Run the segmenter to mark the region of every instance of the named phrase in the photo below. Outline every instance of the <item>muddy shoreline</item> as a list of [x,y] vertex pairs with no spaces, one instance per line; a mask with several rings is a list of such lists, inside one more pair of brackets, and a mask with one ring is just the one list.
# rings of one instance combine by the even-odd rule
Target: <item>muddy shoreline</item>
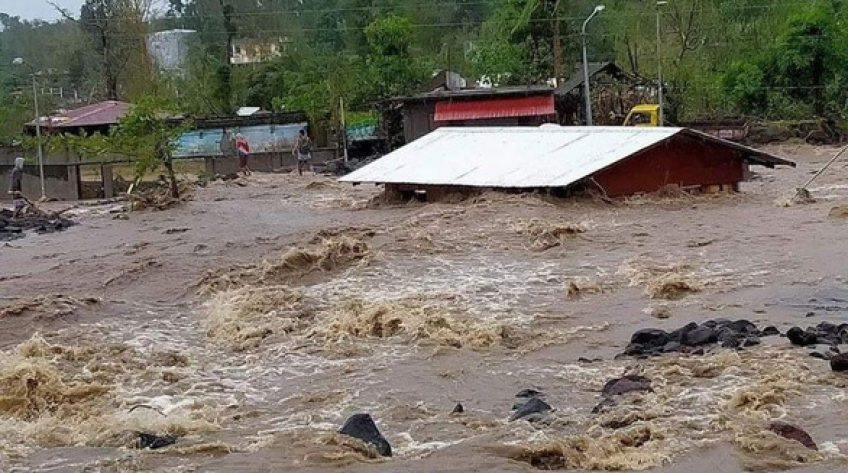
[[[242,186],[219,182],[196,192],[192,201],[174,209],[130,213],[128,220],[114,220],[107,207],[82,207],[72,215],[78,224],[61,233],[28,236],[0,247],[0,309],[13,307],[0,318],[1,377],[22,388],[0,392],[0,465],[4,471],[316,471],[483,471],[537,471],[521,455],[552,448],[572,452],[570,468],[671,472],[770,471],[826,472],[843,469],[848,448],[848,424],[841,420],[848,378],[779,337],[741,351],[716,348],[699,357],[673,353],[650,359],[618,358],[635,330],[649,326],[669,331],[693,321],[746,319],[784,332],[793,326],[848,322],[847,220],[831,209],[848,203],[848,173],[838,165],[812,189],[818,202],[785,208],[775,204],[831,156],[829,147],[785,146],[771,150],[798,162],[798,170],[755,169],[757,176],[736,195],[628,199],[620,204],[489,194],[460,203],[369,207],[377,187],[346,187],[321,176],[255,175]],[[395,452],[391,459],[370,458],[332,434],[354,412],[370,412]],[[655,392],[630,395],[608,418],[590,414],[607,379],[638,372],[652,379]],[[541,389],[555,412],[544,425],[509,420],[517,391]],[[761,433],[772,419],[801,425],[822,448],[815,455]],[[177,444],[154,452],[129,448],[128,431],[178,435]],[[449,414],[457,402],[466,407],[463,415]]]

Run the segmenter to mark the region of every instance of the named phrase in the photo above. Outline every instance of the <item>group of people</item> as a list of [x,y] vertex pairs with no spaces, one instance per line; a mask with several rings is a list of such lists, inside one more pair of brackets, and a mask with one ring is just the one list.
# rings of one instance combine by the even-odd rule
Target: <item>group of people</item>
[[[222,154],[226,156],[230,155],[230,149],[234,150],[238,158],[238,162],[239,172],[246,176],[251,175],[252,171],[249,165],[249,158],[251,151],[250,145],[245,136],[241,132],[237,133],[234,140],[230,139],[225,130],[221,145]],[[305,169],[311,171],[312,148],[313,144],[305,129],[301,129],[294,143],[292,150],[293,155],[297,158],[297,164],[298,174],[302,176]]]

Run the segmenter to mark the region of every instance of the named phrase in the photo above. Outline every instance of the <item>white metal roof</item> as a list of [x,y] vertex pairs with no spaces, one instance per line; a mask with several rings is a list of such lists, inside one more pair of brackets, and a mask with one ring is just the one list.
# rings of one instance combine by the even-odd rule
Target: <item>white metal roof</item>
[[695,134],[711,141],[717,141],[762,159],[764,164],[793,164],[749,148],[686,129],[667,127],[562,127],[555,125],[544,125],[540,127],[483,127],[441,128],[341,178],[342,182],[361,182],[446,185],[513,188],[564,187],[576,182],[636,153],[659,143],[679,133]]

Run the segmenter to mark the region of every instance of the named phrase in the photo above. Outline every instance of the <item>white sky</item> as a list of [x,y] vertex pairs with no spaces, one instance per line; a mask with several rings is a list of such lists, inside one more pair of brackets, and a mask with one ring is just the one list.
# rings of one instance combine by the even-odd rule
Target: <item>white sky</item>
[[[30,20],[39,19],[51,21],[60,19],[60,16],[56,11],[48,2],[48,0],[0,0],[0,12]],[[53,0],[53,2],[72,13],[75,17],[79,15],[80,9],[85,0]],[[158,4],[167,4],[167,1],[159,1]]]
[[[46,0],[0,0],[0,12],[30,20],[35,19],[40,19],[50,21],[59,19],[60,15],[55,10]],[[58,5],[65,9],[69,10],[74,16],[78,16],[81,6],[85,0],[52,0]]]

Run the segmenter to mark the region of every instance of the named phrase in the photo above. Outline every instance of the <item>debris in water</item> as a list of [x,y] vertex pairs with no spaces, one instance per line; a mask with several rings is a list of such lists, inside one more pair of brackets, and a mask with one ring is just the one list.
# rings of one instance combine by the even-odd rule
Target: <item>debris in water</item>
[[149,208],[157,210],[165,210],[193,199],[194,186],[188,182],[182,181],[178,182],[179,199],[172,197],[169,183],[165,182],[164,178],[160,177],[160,180],[155,187],[129,194],[130,208],[135,211]]
[[748,320],[743,319],[732,321],[726,319],[708,320],[701,325],[692,322],[672,332],[651,328],[638,330],[631,337],[630,344],[625,348],[624,355],[637,356],[655,356],[663,353],[678,352],[697,354],[696,348],[718,343],[727,348],[750,347],[760,343],[759,336],[766,336],[772,332],[764,333]]
[[275,258],[267,259],[256,265],[248,265],[216,271],[208,271],[201,279],[198,284],[201,293],[212,293],[248,285],[272,285],[289,283],[313,272],[328,272],[344,268],[359,263],[367,263],[371,255],[369,245],[360,239],[345,234],[326,238],[320,238],[317,244],[304,248],[293,247]]
[[93,297],[84,297],[80,298],[58,294],[53,295],[42,295],[30,298],[25,298],[14,300],[9,304],[5,305],[0,305],[0,318],[33,314],[41,315],[62,316],[68,315],[74,313],[77,309],[91,306],[99,303],[100,299]]
[[568,299],[580,299],[583,295],[594,294],[601,294],[605,292],[607,288],[602,283],[586,278],[576,278],[569,281],[566,286],[566,291]]
[[818,450],[817,446],[810,435],[805,431],[795,426],[782,422],[776,421],[769,424],[769,430],[787,439],[797,441],[809,449],[814,450]]
[[837,206],[832,208],[829,212],[829,216],[833,218],[848,218],[848,205]]
[[370,415],[365,413],[360,413],[353,415],[347,419],[342,427],[339,431],[339,434],[346,435],[363,441],[374,446],[380,455],[386,457],[392,457],[392,451],[389,443],[380,432]]
[[517,230],[524,235],[531,237],[531,250],[541,252],[563,244],[569,239],[574,237],[587,231],[587,225],[571,223],[551,223],[538,219],[532,219],[532,220],[520,222],[517,226]]
[[24,237],[27,230],[32,230],[40,234],[62,231],[74,225],[76,223],[68,218],[62,217],[60,213],[48,213],[39,212],[16,218],[12,218],[13,214],[9,209],[0,209],[0,241],[9,241]]
[[138,432],[138,439],[137,448],[142,449],[157,449],[172,445],[177,442],[177,436],[165,435],[161,436],[142,432]]
[[690,265],[681,263],[673,264],[662,264],[650,261],[632,260],[627,262],[619,269],[618,273],[628,278],[630,287],[644,286],[646,295],[653,299],[679,299],[693,293],[703,291],[703,284],[695,278],[695,274]]
[[848,324],[842,324],[838,325],[827,322],[822,322],[814,327],[808,327],[805,331],[799,327],[791,327],[787,333],[787,337],[792,344],[798,346],[808,346],[818,344],[828,344],[835,345],[848,343]]

